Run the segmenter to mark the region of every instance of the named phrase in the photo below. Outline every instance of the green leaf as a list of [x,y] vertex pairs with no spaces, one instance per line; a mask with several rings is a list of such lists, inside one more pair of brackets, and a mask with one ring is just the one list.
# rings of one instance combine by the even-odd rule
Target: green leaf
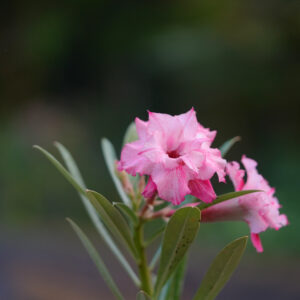
[[258,192],[264,192],[260,190],[246,190],[242,191],[232,192],[220,195],[212,202],[210,203],[202,203],[196,207],[199,208],[201,210],[225,201],[235,198],[248,194]]
[[164,231],[166,227],[165,225],[161,227],[156,231],[145,241],[145,245],[146,247],[148,246],[161,235]]
[[58,142],[54,142],[55,147],[57,148],[61,155],[67,167],[67,168],[72,176],[76,181],[82,188],[86,189],[84,181],[80,172],[75,162],[75,161],[70,153],[62,144]]
[[118,208],[133,224],[134,225],[136,225],[138,223],[138,219],[136,215],[131,208],[130,208],[125,204],[121,202],[114,202],[113,205],[114,206]]
[[172,279],[171,277],[166,283],[161,290],[161,291],[157,299],[158,300],[168,300],[167,298],[167,294],[169,289],[170,283]]
[[135,122],[132,122],[128,127],[125,133],[123,141],[123,146],[128,143],[134,142],[134,141],[138,140],[138,134],[137,134]]
[[143,291],[139,291],[136,297],[136,300],[151,300],[150,296]]
[[71,226],[78,236],[91,258],[93,260],[99,271],[104,280],[115,296],[116,298],[121,300],[124,299],[109,272],[97,251],[93,245],[82,230],[81,230],[77,224],[70,219],[67,219]]
[[87,196],[93,205],[94,207],[101,217],[102,221],[106,224],[107,227],[113,234],[121,239],[129,249],[134,257],[137,258],[137,252],[133,242],[129,226],[128,225],[118,209],[113,206],[111,202],[107,200],[104,196],[94,191],[87,190]]
[[50,160],[67,179],[71,176],[75,181],[81,188],[80,190],[84,191],[84,195],[82,192],[78,192],[79,195],[86,209],[88,214],[92,221],[96,229],[107,245],[115,256],[119,261],[135,284],[136,286],[140,286],[140,282],[137,276],[133,270],[110,236],[105,227],[100,220],[98,215],[93,206],[85,195],[86,186],[78,168],[70,152],[61,144],[55,141],[55,145],[59,151],[67,167],[71,174],[66,171],[61,171],[64,169],[61,165],[53,156],[43,149],[42,153],[50,155]]
[[225,156],[235,143],[241,140],[242,139],[238,136],[235,137],[227,141],[222,145],[221,145],[219,149],[220,149],[222,156],[222,157],[226,157]]
[[85,194],[85,190],[82,187],[71,175],[63,166],[59,161],[57,161],[55,157],[51,154],[39,146],[35,145],[33,147],[43,153],[49,160],[63,175],[73,186],[79,193],[84,194]]
[[163,239],[161,256],[160,260],[160,264],[156,281],[154,293],[156,299],[160,292],[163,286],[172,274],[180,262],[183,258],[190,246],[194,240],[198,231],[200,223],[200,210],[194,207],[186,207],[178,209],[170,219],[166,227]]
[[127,206],[132,207],[131,202],[129,198],[125,192],[120,181],[115,172],[115,162],[117,161],[117,157],[113,146],[109,140],[105,138],[104,137],[101,141],[101,145],[104,157],[107,167],[115,185],[120,196],[122,200]]
[[186,266],[187,256],[185,255],[184,259],[180,262],[171,278],[170,278],[168,282],[168,286],[166,294],[166,296],[163,300],[180,300],[184,281],[184,275]]
[[149,266],[150,270],[153,270],[155,267],[160,257],[161,253],[161,246],[159,246],[155,253],[156,254],[154,254]]
[[246,247],[248,237],[246,236],[238,239],[229,244],[217,255],[205,276],[193,300],[211,300],[215,299],[232,275],[238,265]]

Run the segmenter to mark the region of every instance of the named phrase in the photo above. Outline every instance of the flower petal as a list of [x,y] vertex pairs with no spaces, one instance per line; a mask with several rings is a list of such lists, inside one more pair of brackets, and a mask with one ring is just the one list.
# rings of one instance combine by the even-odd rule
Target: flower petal
[[199,180],[190,180],[188,185],[191,191],[191,194],[204,202],[209,203],[216,199],[216,195],[212,186],[210,180],[201,180],[197,179]]
[[180,121],[176,118],[172,116],[165,114],[149,112],[149,131],[156,132],[160,133],[160,142],[163,147],[162,148],[167,152],[175,150],[179,145],[181,140],[181,136],[183,131],[183,127],[181,125]]
[[187,184],[186,173],[185,169],[184,171],[184,166],[180,165],[174,169],[170,169],[164,168],[161,164],[161,166],[155,168],[152,174],[152,179],[157,187],[158,194],[160,198],[173,203],[174,205],[178,205],[184,201],[185,195],[189,194],[190,190]]
[[151,175],[148,180],[148,182],[142,194],[145,198],[149,198],[148,199],[153,197],[157,191],[157,189],[156,185],[153,181]]
[[240,191],[243,189],[244,183],[243,176],[244,178],[245,172],[245,171],[240,169],[240,164],[234,161],[227,164],[226,169],[227,173],[229,176],[233,184],[236,191]]
[[[139,140],[134,142],[126,144],[123,149],[121,155],[121,159],[118,164],[118,168],[120,171],[124,170],[133,176],[135,176],[137,172],[142,175],[151,173],[153,166],[153,162],[150,158],[154,156],[158,158],[159,154],[157,149],[153,148],[144,149],[144,144]],[[142,154],[147,151],[147,156]]]
[[257,234],[251,233],[251,240],[255,248],[256,248],[257,252],[263,252],[263,249],[259,234]]
[[199,170],[199,178],[202,180],[206,180],[211,178],[214,174],[215,173],[217,173],[220,182],[225,182],[225,176],[226,174],[224,170],[226,165],[226,160],[222,158],[220,151],[217,149],[209,148],[209,146],[208,145],[204,143],[202,147],[203,151],[205,154],[205,160],[203,164]]
[[191,110],[190,110],[186,113],[176,116],[180,122],[183,129],[181,138],[184,140],[194,139],[197,133],[199,124],[196,117],[196,113],[193,107]]
[[203,153],[195,151],[192,151],[187,154],[180,157],[180,159],[184,162],[187,167],[197,175],[199,167],[202,165],[205,158],[205,156]]
[[135,118],[135,123],[137,132],[139,139],[143,140],[146,139],[149,135],[147,129],[147,122],[143,121],[138,118]]

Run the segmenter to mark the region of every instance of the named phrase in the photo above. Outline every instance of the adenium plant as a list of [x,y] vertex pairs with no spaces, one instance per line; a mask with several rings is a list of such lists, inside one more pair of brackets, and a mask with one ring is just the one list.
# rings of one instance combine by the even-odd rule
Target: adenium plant
[[[246,170],[241,169],[238,162],[227,162],[224,157],[238,138],[231,139],[218,149],[211,147],[217,133],[204,127],[197,121],[196,112],[192,109],[186,113],[175,116],[165,114],[149,112],[149,121],[143,121],[137,118],[134,123],[129,126],[124,137],[124,144],[119,161],[111,144],[106,138],[101,141],[103,153],[111,176],[119,193],[121,201],[111,202],[99,193],[87,189],[76,164],[68,150],[61,144],[55,143],[67,167],[65,167],[50,153],[38,146],[34,146],[43,153],[76,189],[94,225],[106,244],[137,287],[137,299],[172,300],[180,299],[188,251],[198,233],[200,222],[235,221],[244,221],[249,225],[252,243],[258,252],[264,251],[258,234],[270,227],[277,230],[288,223],[287,217],[279,212],[280,204],[274,195],[275,191],[257,171],[257,163],[244,155],[241,160]],[[247,237],[241,237],[228,245],[221,251],[212,263],[193,299],[198,300],[210,300],[216,297],[229,279],[237,266],[246,246]],[[85,247],[111,291],[117,299],[125,299],[100,255],[83,231],[72,220],[68,220]],[[234,188],[233,192],[217,196],[210,180],[216,174],[220,182],[232,181]],[[147,248],[162,234],[161,241],[151,261],[148,260]],[[145,236],[145,225],[150,226],[159,218],[162,227],[152,231],[151,236]],[[123,253],[126,249],[131,255],[133,260],[129,263]],[[120,249],[116,241],[120,241],[124,247]],[[134,271],[132,264],[136,265],[138,274]]]

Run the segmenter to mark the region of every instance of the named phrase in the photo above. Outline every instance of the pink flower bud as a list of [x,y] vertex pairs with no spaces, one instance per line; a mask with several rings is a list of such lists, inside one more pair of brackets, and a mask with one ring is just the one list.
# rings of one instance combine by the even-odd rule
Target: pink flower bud
[[[126,194],[128,194],[131,198],[135,197],[135,194],[133,186],[129,178],[127,173],[123,171],[118,171],[116,168],[117,175],[119,178],[122,184],[124,190]],[[118,161],[116,161],[116,166],[118,165]]]

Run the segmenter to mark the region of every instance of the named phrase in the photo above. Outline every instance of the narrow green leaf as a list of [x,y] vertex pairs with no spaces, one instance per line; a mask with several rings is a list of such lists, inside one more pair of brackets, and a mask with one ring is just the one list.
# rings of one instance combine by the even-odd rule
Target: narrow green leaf
[[42,148],[39,146],[35,145],[34,148],[38,150],[45,155],[48,160],[60,171],[63,175],[73,186],[79,193],[84,194],[85,194],[85,191],[77,182],[71,175],[55,157],[47,151]]
[[117,208],[114,207],[111,202],[107,200],[104,196],[94,191],[87,190],[87,196],[100,216],[102,220],[110,231],[122,240],[129,249],[134,257],[137,258],[137,252],[133,242],[129,227],[125,220]]
[[138,140],[138,134],[137,134],[135,122],[132,122],[128,127],[125,133],[123,141],[123,146],[128,143],[130,143],[134,141]]
[[145,246],[147,247],[148,246],[158,238],[164,231],[166,227],[165,225],[161,227],[156,231],[149,237],[147,239],[145,242]]
[[184,275],[186,267],[187,258],[186,254],[185,256],[179,264],[171,277],[168,282],[168,286],[166,294],[164,300],[180,300],[184,281]]
[[244,190],[242,191],[232,192],[220,195],[212,202],[210,203],[202,203],[196,207],[200,209],[201,210],[202,210],[209,207],[228,200],[242,196],[248,194],[258,192],[264,192],[260,190]]
[[65,146],[58,142],[54,142],[55,147],[57,148],[61,155],[66,165],[68,170],[72,176],[82,188],[86,189],[85,186],[85,184],[81,174],[74,159],[70,153],[66,148]]
[[151,300],[150,296],[143,291],[139,291],[136,297],[136,300]]
[[[60,172],[65,175],[74,177],[73,178],[85,193],[79,192],[78,193],[81,199],[85,208],[95,227],[98,232],[112,252],[119,261],[135,284],[136,286],[140,286],[140,282],[137,276],[133,270],[110,236],[105,227],[100,220],[98,215],[93,206],[85,195],[86,186],[78,168],[70,152],[61,144],[55,141],[55,145],[59,151],[67,167],[71,174],[67,172]],[[59,164],[54,163],[55,166],[62,166]],[[51,159],[52,163],[56,161]],[[57,170],[61,171],[61,167]],[[47,152],[46,150],[43,151]]]
[[122,213],[128,217],[128,218],[133,224],[134,225],[138,223],[138,219],[136,215],[131,208],[128,207],[125,203],[121,202],[114,202],[113,205],[114,206],[118,208]]
[[246,236],[238,239],[229,244],[217,255],[205,276],[193,300],[211,300],[215,299],[232,275],[238,265],[246,247],[248,237]]
[[115,162],[117,161],[117,157],[113,146],[109,140],[105,138],[104,137],[101,141],[101,143],[102,151],[104,156],[107,167],[115,185],[120,196],[122,200],[127,206],[132,207],[131,202],[129,198],[125,192],[120,181],[115,172]]
[[102,277],[115,296],[116,298],[121,300],[124,299],[109,272],[97,251],[91,242],[85,234],[79,227],[77,224],[70,219],[67,219],[71,226],[78,236],[91,258],[94,262],[98,269]]
[[161,290],[161,291],[157,299],[158,300],[167,300],[167,295],[171,280],[170,278],[166,283]]
[[220,149],[222,156],[222,157],[226,157],[225,156],[235,143],[241,140],[242,139],[238,136],[235,137],[227,141],[222,145],[221,145],[219,149]]
[[155,267],[160,257],[161,253],[161,246],[158,246],[160,247],[156,250],[155,254],[154,254],[149,266],[150,270],[153,270]]
[[166,227],[163,239],[162,246],[162,251],[160,260],[160,264],[156,281],[154,293],[156,299],[164,285],[178,265],[183,258],[192,243],[195,238],[199,228],[200,222],[200,210],[194,207],[187,207],[178,209],[170,219]]

